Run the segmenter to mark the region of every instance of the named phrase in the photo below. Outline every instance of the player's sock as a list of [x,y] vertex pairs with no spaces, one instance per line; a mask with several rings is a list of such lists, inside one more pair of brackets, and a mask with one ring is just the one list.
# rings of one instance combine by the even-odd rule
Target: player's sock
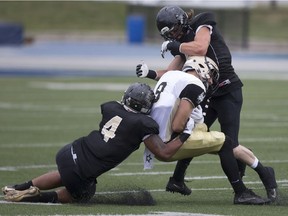
[[218,154],[220,158],[221,166],[228,179],[236,194],[244,192],[247,189],[239,175],[237,162],[233,154],[233,147],[234,147],[232,139],[226,136],[225,141],[222,147],[218,153]]
[[20,191],[24,190],[29,189],[31,185],[32,187],[33,185],[32,180],[25,182],[21,184],[17,184],[12,187],[16,190],[22,190]]
[[245,177],[246,164],[239,160],[237,160],[237,161],[239,172],[240,177],[243,178],[244,175]]
[[56,203],[58,202],[58,196],[56,192],[57,191],[53,191],[49,192],[41,192],[39,200],[39,202],[43,202]]
[[247,189],[242,180],[240,179],[234,182],[230,182],[231,185],[235,193],[235,194],[239,194],[243,192]]
[[187,159],[179,160],[177,163],[177,164],[174,171],[173,176],[174,180],[178,182],[183,182],[184,180],[184,175],[185,177],[186,170],[190,163],[193,158],[189,158]]
[[266,174],[266,170],[264,166],[260,163],[261,162],[257,160],[258,162],[257,166],[253,169],[258,173],[258,174],[260,177],[264,177]]
[[51,191],[47,192],[42,192],[39,194],[35,196],[31,197],[26,197],[22,199],[22,202],[33,202],[50,203],[57,203],[58,201],[58,196],[56,192],[54,191],[49,192]]

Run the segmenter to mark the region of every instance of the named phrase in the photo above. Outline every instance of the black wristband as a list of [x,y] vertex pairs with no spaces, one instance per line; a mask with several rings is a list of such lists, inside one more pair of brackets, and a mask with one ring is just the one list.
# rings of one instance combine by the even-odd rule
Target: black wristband
[[183,133],[179,135],[179,138],[182,143],[183,143],[189,138],[190,134],[184,133]]
[[157,77],[157,72],[153,70],[149,70],[148,75],[147,73],[147,78],[154,79]]

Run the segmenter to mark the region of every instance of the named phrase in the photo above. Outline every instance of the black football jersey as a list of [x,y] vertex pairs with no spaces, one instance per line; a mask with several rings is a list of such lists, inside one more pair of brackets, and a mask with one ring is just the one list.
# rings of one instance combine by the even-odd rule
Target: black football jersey
[[159,134],[159,125],[148,115],[127,111],[119,102],[113,101],[102,104],[101,107],[102,119],[99,125],[99,130],[94,130],[88,135],[73,142],[73,148],[74,152],[77,156],[76,162],[81,175],[87,178],[96,177],[116,166],[124,160],[133,152],[138,149],[145,136],[152,134]]
[[189,29],[186,35],[182,38],[180,42],[186,42],[193,41],[196,33],[197,28],[202,25],[211,25],[213,28],[211,36],[211,41],[206,55],[217,63],[219,67],[219,73],[220,75],[219,80],[220,86],[218,90],[214,94],[214,96],[219,96],[224,94],[235,89],[242,87],[243,85],[241,81],[235,72],[232,64],[232,60],[230,51],[223,38],[216,24],[215,18],[213,13],[208,12],[204,12],[197,15],[193,18],[189,24]]

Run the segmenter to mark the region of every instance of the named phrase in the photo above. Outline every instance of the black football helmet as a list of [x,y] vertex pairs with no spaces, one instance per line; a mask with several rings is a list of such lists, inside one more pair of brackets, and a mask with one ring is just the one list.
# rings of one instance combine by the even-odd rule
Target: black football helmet
[[162,37],[166,40],[176,40],[183,35],[186,34],[188,27],[188,23],[187,25],[188,20],[188,16],[185,12],[184,10],[177,6],[165,6],[159,11],[156,17],[156,21],[157,27]]
[[135,83],[130,85],[124,93],[124,94],[122,98],[122,104],[135,111],[138,112],[145,114],[149,114],[151,110],[155,97],[153,90],[151,89],[149,85],[142,83]]

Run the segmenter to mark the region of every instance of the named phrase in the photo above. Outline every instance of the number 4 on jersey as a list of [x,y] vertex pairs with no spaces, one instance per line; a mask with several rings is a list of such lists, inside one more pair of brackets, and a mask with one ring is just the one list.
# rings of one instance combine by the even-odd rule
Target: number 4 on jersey
[[118,116],[116,116],[114,117],[107,122],[103,127],[101,131],[101,132],[104,136],[104,141],[107,142],[108,142],[108,140],[113,138],[115,137],[115,133],[122,120],[122,118]]

